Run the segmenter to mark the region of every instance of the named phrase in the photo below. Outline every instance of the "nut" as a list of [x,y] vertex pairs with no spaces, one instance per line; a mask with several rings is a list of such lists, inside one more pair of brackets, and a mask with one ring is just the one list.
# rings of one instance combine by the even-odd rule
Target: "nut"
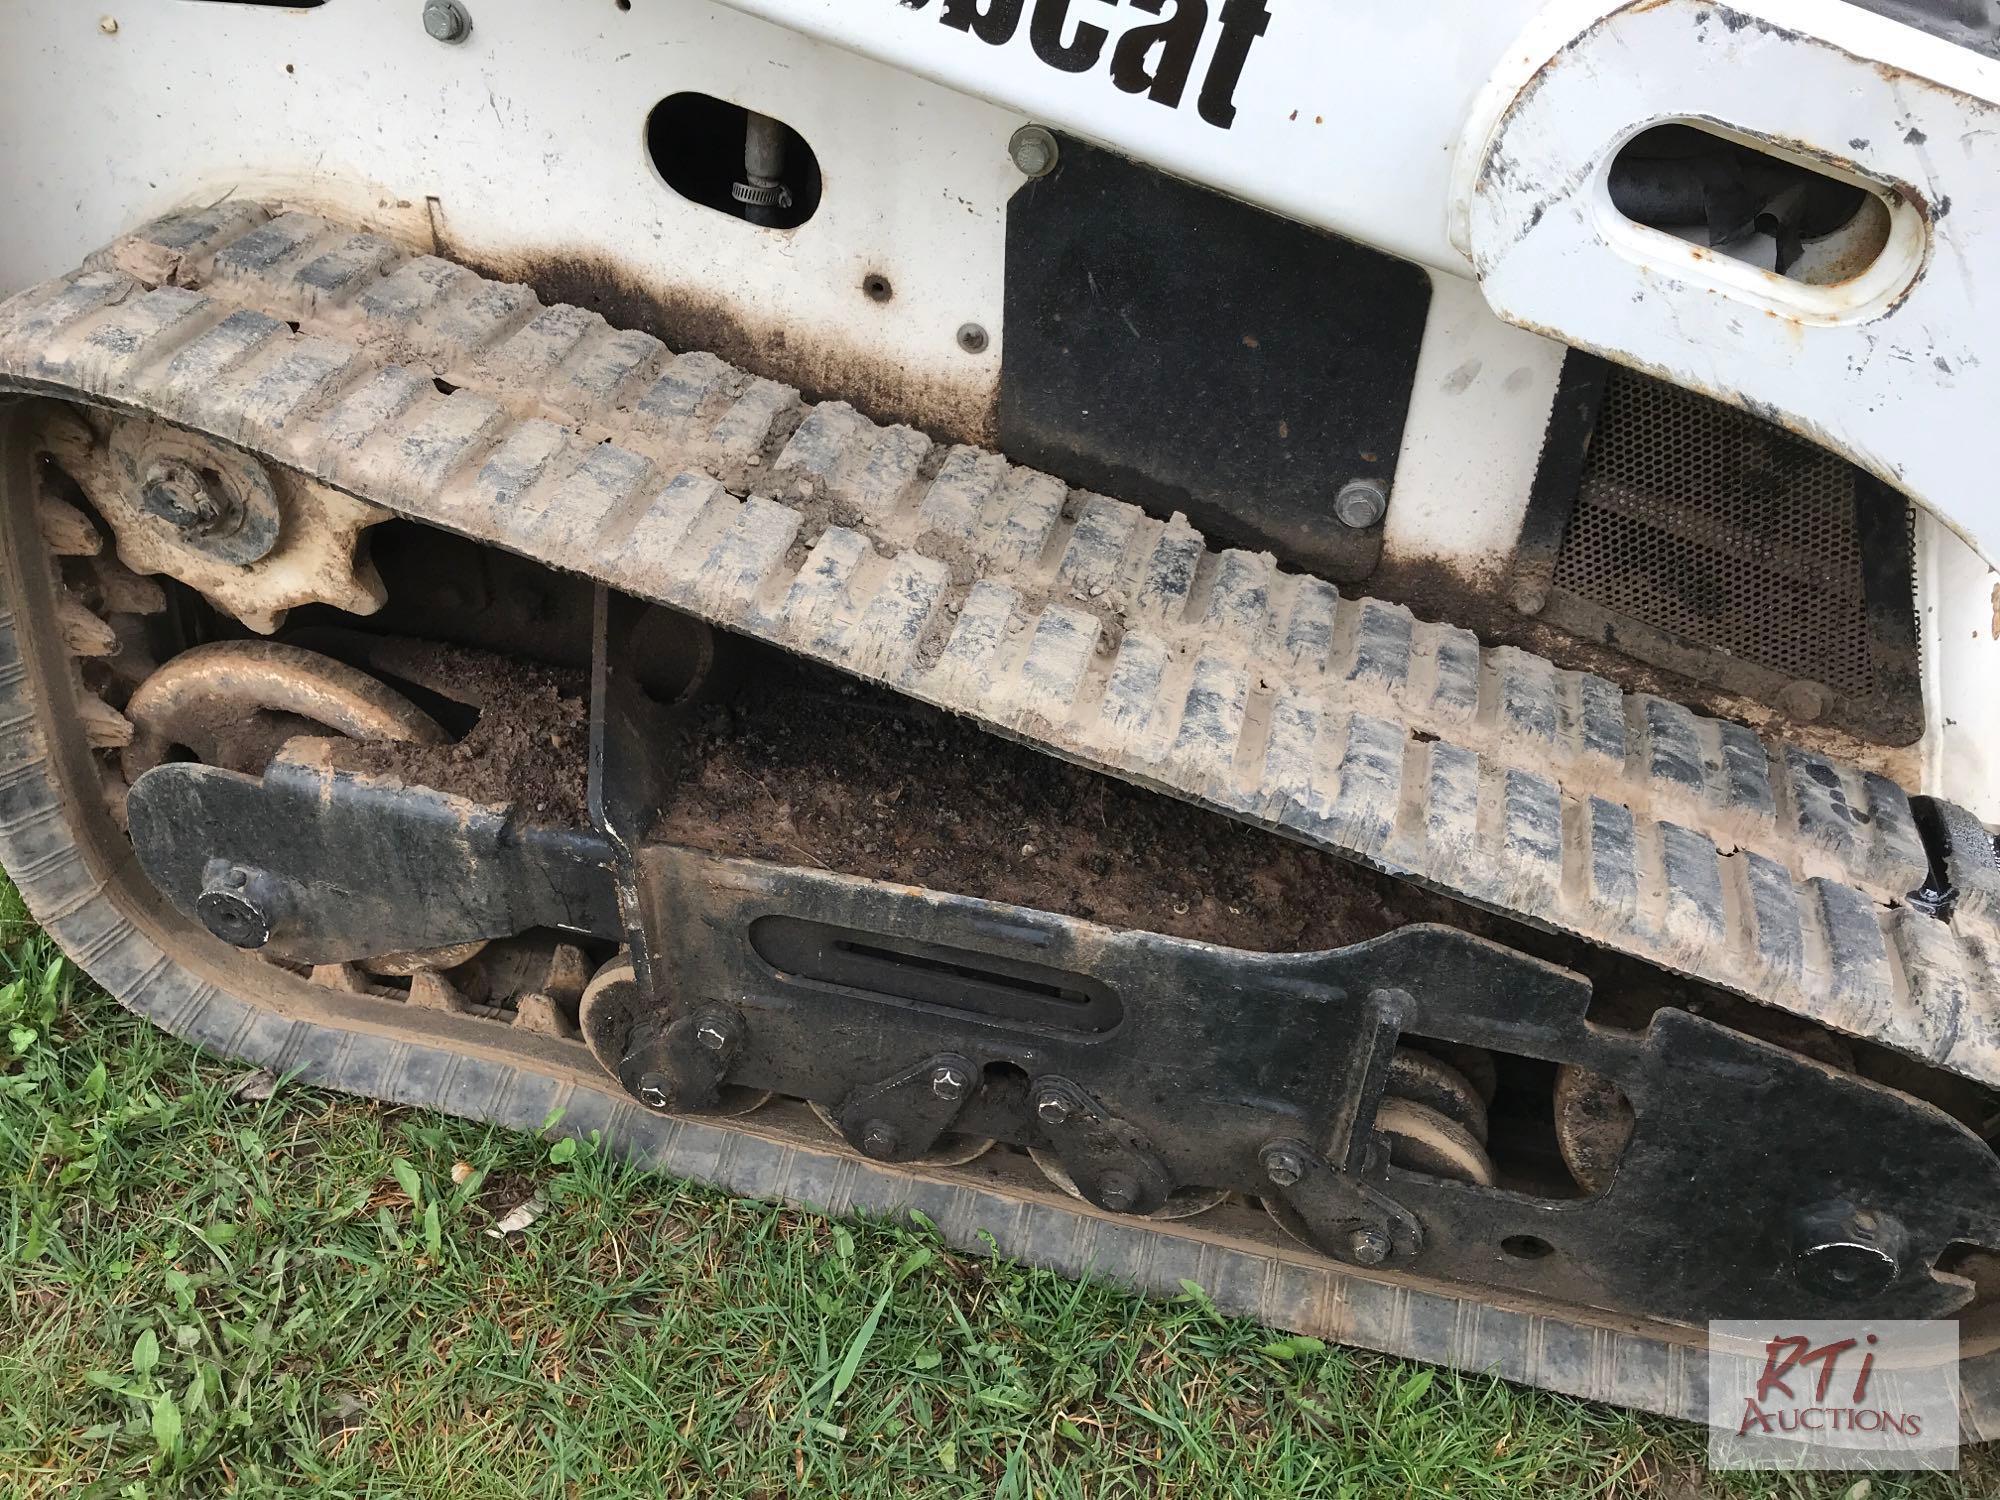
[[1799,723],[1812,723],[1824,716],[1830,705],[1830,692],[1824,684],[1810,680],[1797,680],[1786,685],[1777,695],[1776,705],[1781,711]]
[[930,1081],[933,1095],[941,1101],[951,1102],[960,1099],[965,1093],[967,1081],[963,1071],[955,1066],[943,1065],[933,1070]]
[[265,946],[284,921],[291,905],[287,886],[277,878],[262,870],[225,866],[216,860],[204,871],[204,887],[195,900],[196,913],[212,935],[236,948],[252,950]]
[[1334,504],[1335,516],[1343,525],[1353,529],[1367,529],[1380,523],[1387,510],[1387,491],[1379,480],[1366,477],[1357,477],[1346,482],[1337,493]]
[[885,1159],[895,1155],[901,1144],[900,1133],[892,1123],[878,1119],[865,1122],[861,1136],[860,1147],[864,1154],[875,1159]]
[[1114,1212],[1128,1212],[1138,1200],[1139,1190],[1137,1182],[1127,1173],[1114,1170],[1104,1174],[1098,1185],[1099,1201],[1103,1207]]
[[648,1073],[641,1078],[638,1093],[639,1100],[650,1108],[663,1110],[669,1107],[671,1097],[665,1076],[657,1073]]
[[1062,1125],[1069,1119],[1071,1112],[1071,1102],[1062,1094],[1052,1089],[1040,1094],[1036,1104],[1037,1117],[1046,1125]]
[[472,29],[471,18],[465,7],[457,0],[428,0],[423,9],[423,23],[426,31],[435,40],[445,43],[459,43],[466,39]]
[[1349,1252],[1356,1263],[1367,1266],[1379,1265],[1386,1259],[1391,1248],[1389,1237],[1378,1228],[1361,1228],[1354,1230],[1349,1239]]
[[1282,1188],[1293,1186],[1305,1176],[1306,1164],[1298,1152],[1288,1147],[1275,1147],[1264,1153],[1263,1164],[1267,1177],[1274,1185]]
[[1525,580],[1515,582],[1509,592],[1510,602],[1519,613],[1532,617],[1541,614],[1547,607],[1549,600],[1548,591],[1541,583]]
[[1059,159],[1059,146],[1053,134],[1042,126],[1029,124],[1019,128],[1009,140],[1009,155],[1017,169],[1030,179],[1041,178],[1055,169]]
[[186,463],[171,459],[160,459],[149,466],[141,483],[141,506],[150,513],[168,522],[185,536],[196,537],[215,535],[235,530],[242,523],[242,508],[233,506],[215,483]]

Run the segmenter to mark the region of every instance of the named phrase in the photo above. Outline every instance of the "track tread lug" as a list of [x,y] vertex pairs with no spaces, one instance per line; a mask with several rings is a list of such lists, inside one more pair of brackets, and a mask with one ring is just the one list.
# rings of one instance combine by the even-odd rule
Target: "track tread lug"
[[1283,652],[1287,664],[1312,678],[1324,675],[1330,664],[1341,596],[1334,585],[1308,575],[1299,575],[1294,586],[1291,604],[1284,629]]
[[1160,637],[1146,630],[1128,630],[1120,642],[1102,700],[1093,741],[1107,757],[1128,758],[1139,765],[1156,765],[1165,755],[1169,713],[1164,690],[1172,653]]
[[1020,670],[1023,682],[1022,703],[1026,709],[1056,724],[1067,721],[1095,651],[1102,626],[1097,615],[1053,604],[1041,613]]
[[1162,529],[1141,570],[1135,613],[1144,620],[1174,624],[1184,617],[1194,585],[1197,569],[1205,552],[1205,539],[1177,514]]
[[1055,572],[1058,586],[1078,600],[1094,600],[1117,587],[1123,571],[1125,553],[1144,517],[1137,507],[1092,494],[1086,498]]
[[1593,907],[1629,919],[1639,911],[1639,876],[1636,828],[1632,813],[1622,805],[1594,797],[1588,801],[1589,870],[1588,898]]
[[1205,636],[1249,654],[1259,650],[1269,627],[1270,596],[1275,570],[1271,556],[1231,548],[1220,555],[1203,620]]
[[1945,874],[1958,894],[1954,919],[1958,925],[2000,929],[2000,845],[1975,815],[1953,803],[1937,798],[1934,803],[1946,838]]

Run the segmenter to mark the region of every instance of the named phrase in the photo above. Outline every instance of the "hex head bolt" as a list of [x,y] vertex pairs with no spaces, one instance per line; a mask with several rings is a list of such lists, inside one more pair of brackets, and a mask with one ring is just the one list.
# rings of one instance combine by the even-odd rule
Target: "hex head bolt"
[[242,522],[242,512],[191,466],[176,460],[158,460],[149,467],[141,483],[140,497],[143,508],[188,536],[204,536],[233,529]]
[[1287,1188],[1299,1182],[1305,1174],[1306,1165],[1300,1154],[1291,1147],[1276,1146],[1264,1153],[1262,1163],[1267,1177],[1276,1187]]
[[427,0],[422,13],[425,30],[432,38],[442,43],[453,44],[462,42],[471,34],[472,22],[466,7],[457,0]]
[[282,920],[285,912],[285,894],[278,881],[263,871],[231,865],[210,873],[195,903],[197,914],[210,932],[224,942],[241,949],[252,950],[265,946]]
[[1129,1173],[1114,1170],[1106,1173],[1098,1182],[1098,1198],[1101,1206],[1111,1211],[1122,1213],[1131,1211],[1139,1199],[1139,1185]]
[[1348,480],[1338,492],[1334,504],[1335,518],[1343,525],[1352,529],[1368,529],[1380,523],[1386,513],[1387,493],[1380,480],[1362,477]]
[[646,1073],[641,1079],[637,1095],[643,1103],[652,1109],[665,1110],[671,1106],[671,1096],[666,1077],[658,1073]]
[[1376,1228],[1362,1228],[1353,1231],[1349,1239],[1349,1252],[1356,1263],[1365,1266],[1380,1265],[1388,1256],[1392,1247],[1388,1235]]
[[1009,140],[1009,155],[1013,163],[1022,174],[1032,180],[1044,177],[1054,170],[1059,160],[1059,145],[1053,134],[1044,127],[1032,124],[1021,126]]
[[894,1156],[901,1146],[901,1135],[893,1124],[884,1120],[877,1119],[866,1122],[862,1131],[860,1145],[864,1154],[873,1159],[881,1160]]

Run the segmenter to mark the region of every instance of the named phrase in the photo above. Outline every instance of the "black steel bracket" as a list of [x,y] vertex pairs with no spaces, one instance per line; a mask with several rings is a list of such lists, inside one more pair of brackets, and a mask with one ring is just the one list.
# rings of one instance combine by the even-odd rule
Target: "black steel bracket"
[[336,769],[304,748],[301,758],[279,758],[259,777],[191,762],[161,764],[131,786],[127,820],[141,868],[174,905],[228,943],[305,963],[330,963],[433,948],[545,926],[610,937],[620,931],[607,844],[592,831],[524,826],[505,808]]
[[1114,1212],[1145,1214],[1163,1206],[1175,1185],[1172,1175],[1154,1151],[1144,1131],[1116,1115],[1068,1079],[1050,1076],[1037,1080],[1033,1090],[1036,1122],[1043,1145],[1059,1159],[1065,1172],[1086,1200]]
[[625,1040],[625,1051],[616,1071],[627,1090],[651,1108],[677,1113],[695,1113],[717,1109],[722,1104],[724,1087],[743,1041],[745,1018],[730,1005],[711,1004],[680,1015],[654,1011],[635,1022]]
[[1361,1174],[1340,1170],[1304,1141],[1292,1139],[1271,1142],[1261,1154],[1266,1176],[1277,1191],[1281,1213],[1300,1235],[1337,1257],[1362,1265],[1377,1265],[1389,1260],[1415,1258],[1425,1246],[1422,1223],[1384,1190],[1367,1182],[1366,1175],[1385,1177],[1386,1154],[1372,1145],[1366,1153]]
[[855,1149],[876,1160],[913,1162],[930,1154],[950,1131],[974,1089],[978,1073],[972,1061],[955,1053],[938,1053],[883,1082],[856,1088],[841,1104],[835,1115],[843,1135]]

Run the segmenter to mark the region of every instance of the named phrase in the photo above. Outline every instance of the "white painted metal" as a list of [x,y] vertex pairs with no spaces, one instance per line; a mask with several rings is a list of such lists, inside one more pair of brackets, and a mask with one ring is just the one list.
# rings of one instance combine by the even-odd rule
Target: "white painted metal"
[[[1109,66],[1126,31],[1158,23],[1155,13],[1112,0],[751,0],[725,2],[973,94],[995,100],[1237,196],[1442,270],[1468,275],[1468,259],[1446,234],[1452,160],[1471,107],[1509,44],[1536,13],[1538,0],[1427,0],[1419,5],[1298,0],[1261,0],[1269,23],[1250,48],[1226,129],[1203,118],[1197,97],[1215,62],[1226,4],[1219,0],[1197,7],[1207,18],[1181,101],[1172,107],[1116,86]],[[1038,14],[1063,12],[1065,38],[1087,25],[1106,33],[1099,62],[1082,73],[1061,72],[1038,57],[1032,33]],[[1010,6],[1021,14],[1007,42],[993,46],[949,22],[969,11],[1004,13]]]
[[[1469,126],[1452,201],[1464,211],[1462,234],[1489,300],[1502,317],[1729,399],[1796,428],[1925,503],[1988,560],[2000,559],[2000,496],[1992,486],[1991,419],[2000,406],[2000,304],[1993,292],[2000,275],[2000,64],[1847,5],[1821,0],[1645,0],[1604,15],[1597,0],[1558,0],[1513,50]],[[1873,268],[1835,287],[1807,287],[1628,222],[1612,206],[1606,182],[1612,156],[1640,128],[1677,118],[1707,121],[1838,174],[1889,188],[1895,202],[1888,246]]]
[[1921,746],[1923,787],[1950,795],[1994,827],[2000,827],[2000,575],[1946,528],[1920,512],[1916,534],[1917,593],[1922,644],[1926,730]]
[[1436,560],[1471,580],[1498,582],[1508,566],[1522,523],[1566,347],[1498,320],[1470,281],[1434,273],[1432,299],[1397,466],[1393,499],[1384,533],[1384,559],[1392,564]]
[[[1989,558],[2000,557],[2000,513],[1967,415],[2000,405],[2000,363],[1979,364],[1980,310],[1971,290],[1982,268],[1996,266],[2000,179],[1990,168],[2000,64],[1836,0],[1439,0],[1420,6],[1240,3],[1268,20],[1249,50],[1226,129],[1202,116],[1193,94],[1214,67],[1231,5],[1209,5],[1188,88],[1174,108],[1119,88],[1110,67],[1126,31],[1156,23],[1152,12],[1098,0],[732,0],[728,3],[1034,114],[1245,198],[1459,275],[1471,264],[1502,317],[1727,398],[1773,411],[1931,507]],[[1616,219],[1602,184],[1611,154],[1642,127],[1692,115],[1907,190],[1891,253],[1873,275],[1839,289],[1810,289],[1716,259]],[[1034,23],[1046,14],[1070,43],[1091,27],[1096,61],[1079,73],[1052,67],[1035,46]],[[1019,16],[1004,42],[989,43],[951,21],[974,13]]]

